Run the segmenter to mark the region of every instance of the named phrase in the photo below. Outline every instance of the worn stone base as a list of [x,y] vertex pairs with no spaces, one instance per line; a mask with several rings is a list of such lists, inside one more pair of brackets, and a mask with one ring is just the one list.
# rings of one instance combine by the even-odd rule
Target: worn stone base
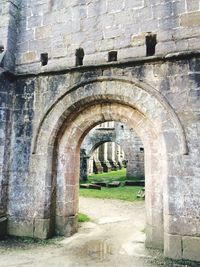
[[3,239],[7,233],[7,218],[6,217],[2,217],[1,219],[0,217],[0,239]]
[[34,237],[33,229],[34,229],[33,225],[33,221],[25,220],[20,220],[20,221],[15,218],[11,217],[9,217],[8,220],[8,225],[7,230],[8,228],[8,234],[11,235],[16,236],[20,236],[25,237],[23,236],[30,237]]
[[103,168],[103,172],[109,172],[113,169],[112,168],[109,162],[109,161],[103,161],[105,162],[101,162],[101,164]]
[[126,177],[129,178],[136,177],[142,179],[144,179],[145,178],[144,173],[145,172],[133,171],[131,168],[130,170],[127,166],[127,170]]
[[[30,237],[42,239],[46,239],[52,236],[52,229],[50,229],[50,219],[37,219],[37,218],[32,221],[24,220],[19,221],[14,219],[15,218],[9,218],[8,223],[8,234],[10,235],[17,236]],[[65,217],[59,216],[56,217],[56,225],[55,234],[68,237],[72,235],[77,232],[78,228],[78,215],[74,215],[76,216]],[[0,221],[0,225],[1,227],[1,223]]]
[[109,162],[111,166],[111,170],[114,171],[120,170],[119,169],[119,167],[116,161],[109,161]]
[[103,168],[100,161],[95,161],[94,164],[93,171],[95,174],[102,173],[103,172]]
[[121,162],[117,162],[117,164],[120,171],[123,167],[124,167],[122,163]]
[[50,237],[50,219],[35,219],[34,224],[34,230],[33,237],[36,238],[42,239],[46,239]]
[[33,220],[23,220],[19,221],[11,217],[8,221],[8,233],[9,235],[26,237],[30,237],[42,239],[46,239],[50,237],[50,219],[37,219],[37,218]]
[[158,228],[150,225],[146,225],[146,235],[145,246],[148,248],[153,248],[162,250],[164,246],[163,233],[163,229]]
[[164,253],[165,257],[173,259],[182,259],[182,241],[181,236],[176,235],[172,235],[165,233],[164,246]]
[[200,262],[200,237],[184,236],[177,235],[173,235],[166,233],[165,234],[164,253],[165,257],[173,259],[183,259]]
[[78,215],[74,215],[76,216],[64,217],[60,216],[56,216],[56,234],[63,236],[69,237],[76,233],[78,230]]
[[182,243],[183,259],[188,259],[192,261],[196,261],[200,262],[200,237],[199,237],[186,236],[182,238]]

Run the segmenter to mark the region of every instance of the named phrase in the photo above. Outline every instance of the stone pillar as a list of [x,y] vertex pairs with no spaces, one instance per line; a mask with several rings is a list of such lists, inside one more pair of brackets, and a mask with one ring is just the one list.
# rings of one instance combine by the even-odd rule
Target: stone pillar
[[132,177],[139,178],[144,178],[144,151],[143,147],[138,146],[133,144],[130,150],[128,148],[128,154],[127,171],[127,178],[134,178]]
[[9,180],[8,182],[10,172],[8,168],[10,153],[11,120],[12,100],[13,86],[13,82],[7,77],[10,76],[3,73],[6,71],[9,73],[14,71],[15,62],[16,42],[17,37],[16,33],[17,31],[16,27],[17,27],[18,2],[14,3],[11,1],[0,1],[0,15],[2,23],[0,25],[0,239],[6,234],[7,228],[7,203],[8,195],[7,197],[8,188]]
[[121,149],[120,145],[116,144],[115,145],[115,160],[117,164],[119,169],[122,169],[123,167],[123,163],[121,157]]
[[101,164],[102,152],[100,148],[98,148],[94,151],[93,162],[93,172],[96,174],[101,173],[103,172],[103,168]]
[[83,181],[87,181],[88,179],[88,172],[89,162],[89,158],[86,154],[86,153],[85,149],[81,149],[80,154],[80,180]]
[[108,143],[105,143],[99,147],[100,153],[100,158],[101,164],[103,168],[103,172],[107,172],[111,171],[111,166],[108,160]]
[[108,160],[110,164],[113,171],[115,171],[119,169],[119,168],[116,161],[115,160],[115,144],[114,142],[110,142],[106,144],[108,144]]

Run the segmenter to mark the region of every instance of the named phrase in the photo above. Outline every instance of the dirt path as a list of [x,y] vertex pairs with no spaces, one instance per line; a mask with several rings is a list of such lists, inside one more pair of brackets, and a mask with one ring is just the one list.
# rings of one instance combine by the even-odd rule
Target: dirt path
[[78,233],[71,237],[63,240],[54,245],[39,247],[27,248],[26,250],[18,249],[10,250],[0,249],[0,267],[60,267],[83,267],[87,266],[96,267],[100,266],[105,267],[152,267],[161,266],[155,263],[154,257],[160,257],[160,253],[145,250],[144,245],[144,229],[145,225],[144,202],[137,202],[133,203],[114,200],[88,199],[80,197],[80,212],[87,214],[94,220],[91,222],[82,224]]

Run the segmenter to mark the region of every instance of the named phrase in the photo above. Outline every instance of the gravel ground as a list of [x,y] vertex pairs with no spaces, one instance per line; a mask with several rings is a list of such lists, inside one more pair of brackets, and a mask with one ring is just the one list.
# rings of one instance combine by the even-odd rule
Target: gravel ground
[[54,244],[43,246],[36,244],[17,245],[9,246],[9,241],[7,244],[0,242],[0,267],[63,267],[83,267],[87,266],[96,267],[147,267],[170,266],[174,266],[174,264],[165,264],[161,253],[154,250],[146,250],[144,246],[145,235],[144,232],[145,225],[144,202],[129,202],[114,200],[91,199],[80,197],[80,212],[89,215],[93,221],[81,224],[79,232],[72,237],[61,240],[57,240]]

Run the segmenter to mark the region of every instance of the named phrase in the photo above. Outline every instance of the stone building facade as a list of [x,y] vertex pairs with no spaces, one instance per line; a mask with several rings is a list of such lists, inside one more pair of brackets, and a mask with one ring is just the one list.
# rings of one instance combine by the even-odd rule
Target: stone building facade
[[76,231],[78,206],[79,170],[75,165],[79,164],[81,144],[86,134],[96,125],[109,121],[117,121],[125,123],[134,129],[143,142],[145,151],[146,200],[146,243],[148,247],[163,248],[166,258],[200,260],[200,199],[199,195],[200,181],[200,76],[200,9],[198,0],[78,0],[63,1],[51,0],[1,0],[0,5],[0,158],[0,224],[1,234],[20,235],[43,238],[47,238],[55,233],[68,236]]
[[136,134],[133,129],[124,124],[112,121],[114,122],[107,122],[93,128],[86,136],[81,146],[81,171],[80,175],[83,180],[87,179],[88,174],[91,173],[108,172],[108,171],[121,169],[122,167],[126,166],[126,174],[127,178],[131,178],[135,177],[140,178],[144,178],[144,150],[143,145],[140,139]]

